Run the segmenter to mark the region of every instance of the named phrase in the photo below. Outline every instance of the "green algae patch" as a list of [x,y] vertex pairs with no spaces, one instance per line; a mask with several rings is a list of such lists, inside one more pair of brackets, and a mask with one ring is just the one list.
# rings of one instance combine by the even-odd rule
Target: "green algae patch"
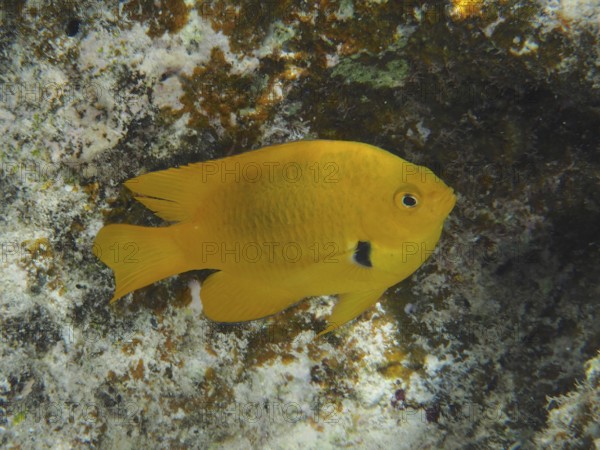
[[356,83],[367,84],[375,88],[395,88],[403,86],[409,70],[408,64],[403,60],[393,60],[388,62],[382,67],[371,64],[365,64],[361,62],[359,57],[352,56],[341,61],[332,71],[332,76],[342,76],[346,83]]

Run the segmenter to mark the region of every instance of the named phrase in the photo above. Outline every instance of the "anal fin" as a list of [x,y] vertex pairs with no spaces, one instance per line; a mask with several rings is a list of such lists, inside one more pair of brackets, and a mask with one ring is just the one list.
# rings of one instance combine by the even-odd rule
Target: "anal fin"
[[353,319],[359,315],[368,308],[376,303],[385,291],[385,289],[382,290],[378,289],[377,290],[363,291],[347,293],[339,295],[339,298],[328,321],[326,329],[320,332],[318,336],[328,333],[332,331]]

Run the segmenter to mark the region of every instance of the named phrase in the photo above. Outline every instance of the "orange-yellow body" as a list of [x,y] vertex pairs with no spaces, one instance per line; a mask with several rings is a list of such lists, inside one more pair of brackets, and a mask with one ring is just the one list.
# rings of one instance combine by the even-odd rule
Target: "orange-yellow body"
[[190,270],[217,269],[201,286],[203,312],[214,321],[233,322],[256,319],[276,313],[309,296],[339,294],[339,299],[329,320],[327,332],[354,318],[377,301],[386,289],[411,275],[430,255],[439,239],[444,221],[456,202],[453,192],[427,168],[415,165],[379,148],[357,142],[314,140],[277,145],[225,158],[147,174],[128,181],[126,185],[142,203],[173,225],[155,228],[126,225],[106,225],[98,234],[95,244],[97,255],[115,272],[116,288],[112,302],[135,290],[164,278]]

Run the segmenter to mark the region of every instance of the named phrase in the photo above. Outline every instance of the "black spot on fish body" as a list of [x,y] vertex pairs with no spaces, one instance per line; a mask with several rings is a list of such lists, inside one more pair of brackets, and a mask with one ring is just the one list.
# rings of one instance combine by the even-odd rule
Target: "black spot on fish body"
[[369,241],[359,241],[356,248],[354,253],[353,258],[356,263],[365,267],[372,267],[372,263],[370,257],[371,249],[371,245]]

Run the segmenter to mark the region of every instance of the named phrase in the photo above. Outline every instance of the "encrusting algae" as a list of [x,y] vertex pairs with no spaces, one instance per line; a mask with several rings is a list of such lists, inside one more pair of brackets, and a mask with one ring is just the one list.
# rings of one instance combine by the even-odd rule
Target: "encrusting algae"
[[203,162],[142,175],[125,183],[137,200],[174,225],[156,228],[119,224],[108,225],[101,229],[95,240],[95,254],[115,272],[116,289],[112,301],[159,280],[190,270],[217,269],[202,285],[201,298],[205,315],[214,321],[235,322],[257,319],[277,313],[306,297],[339,294],[339,299],[322,334],[331,331],[356,317],[379,299],[386,289],[411,275],[431,254],[440,237],[444,221],[454,206],[456,199],[451,189],[425,167],[415,165],[377,147],[357,142],[314,140],[276,145],[218,160]]

